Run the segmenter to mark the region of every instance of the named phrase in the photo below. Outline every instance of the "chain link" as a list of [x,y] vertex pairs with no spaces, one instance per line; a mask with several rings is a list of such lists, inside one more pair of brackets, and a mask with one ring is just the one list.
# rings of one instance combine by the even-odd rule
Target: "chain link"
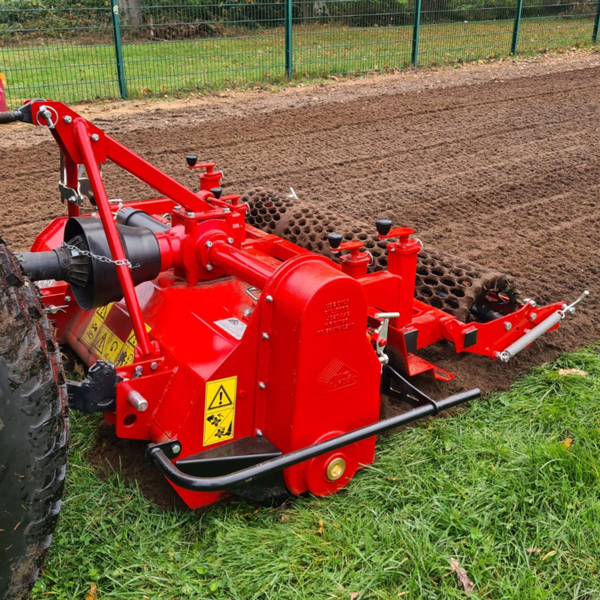
[[140,266],[139,264],[133,265],[129,260],[125,259],[118,260],[114,260],[105,256],[97,255],[89,251],[83,250],[73,245],[68,244],[64,242],[60,246],[71,251],[73,256],[79,255],[86,256],[104,263],[111,264],[118,266],[126,266],[130,268],[137,268]]

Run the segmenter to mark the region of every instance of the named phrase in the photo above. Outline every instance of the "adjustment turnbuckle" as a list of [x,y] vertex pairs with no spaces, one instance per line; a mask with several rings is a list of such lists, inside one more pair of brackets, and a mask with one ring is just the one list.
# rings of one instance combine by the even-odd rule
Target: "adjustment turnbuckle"
[[563,306],[563,308],[556,311],[550,315],[543,321],[501,352],[496,353],[495,358],[503,362],[507,362],[513,357],[559,323],[563,319],[568,315],[574,314],[576,310],[576,306],[589,296],[589,291],[585,290],[572,304]]

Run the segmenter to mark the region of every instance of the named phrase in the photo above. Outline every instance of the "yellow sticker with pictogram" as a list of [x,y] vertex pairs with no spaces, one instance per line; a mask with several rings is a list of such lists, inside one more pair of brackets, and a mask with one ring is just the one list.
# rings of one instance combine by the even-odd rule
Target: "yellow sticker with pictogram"
[[[83,341],[98,358],[112,363],[118,366],[131,365],[134,361],[134,356],[137,340],[133,330],[125,342],[120,339],[113,331],[109,329],[105,322],[113,306],[113,302],[96,310],[85,331],[82,337]],[[145,323],[146,330],[150,333],[151,327]]]
[[237,389],[237,376],[218,380],[210,381],[206,383],[204,428],[203,445],[206,446],[227,440],[232,439],[234,435],[234,427]]

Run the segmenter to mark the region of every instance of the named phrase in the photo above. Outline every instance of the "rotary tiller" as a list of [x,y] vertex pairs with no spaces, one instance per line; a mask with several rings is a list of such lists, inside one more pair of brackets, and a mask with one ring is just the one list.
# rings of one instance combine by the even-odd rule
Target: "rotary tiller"
[[[31,251],[14,256],[2,246],[2,293],[17,300],[14,310],[39,333],[53,382],[61,376],[47,319],[54,324],[57,343],[70,348],[88,368],[84,381],[65,384],[70,407],[89,413],[101,411],[120,437],[148,441],[147,460],[158,467],[191,509],[207,505],[232,493],[257,502],[271,502],[290,494],[330,495],[345,486],[358,470],[374,461],[376,435],[479,397],[477,388],[434,402],[408,380],[421,372],[448,381],[453,375],[419,356],[419,350],[438,342],[449,342],[457,353],[473,353],[506,362],[575,311],[575,302],[537,306],[533,300],[520,300],[510,279],[434,251],[425,251],[410,229],[380,218],[374,225],[344,223],[329,212],[314,210],[290,198],[256,190],[242,197],[221,192],[221,174],[212,163],[198,163],[196,156],[187,156],[188,168],[200,172],[200,192],[194,192],[175,181],[60,102],[34,100],[14,112],[0,114],[0,122],[22,121],[49,129],[62,151],[60,193],[69,215],[52,221],[37,237]],[[110,160],[156,190],[161,197],[143,201],[108,200],[99,166]],[[18,504],[35,504],[36,494],[25,497],[32,486],[26,460],[14,482],[2,482]],[[409,405],[405,413],[380,421],[381,393]],[[64,458],[55,459],[55,486],[45,509],[51,522],[63,482],[58,470]],[[4,446],[12,423],[16,432],[25,412],[4,407]],[[64,421],[53,419],[54,451],[64,457]],[[34,399],[25,395],[41,413],[49,393],[55,401],[61,394],[48,385]],[[82,207],[91,201],[93,213],[83,216]],[[18,371],[22,360],[6,367]]]

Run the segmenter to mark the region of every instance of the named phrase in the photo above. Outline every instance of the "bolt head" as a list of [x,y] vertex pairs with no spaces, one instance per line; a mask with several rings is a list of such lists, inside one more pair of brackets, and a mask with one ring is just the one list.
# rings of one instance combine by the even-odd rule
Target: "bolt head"
[[263,433],[262,430],[258,429],[256,431],[256,436],[259,437],[263,437]]
[[213,242],[211,241],[207,241],[206,243],[206,247],[209,248],[211,248],[213,246]]
[[267,295],[266,297],[266,301],[269,302],[273,302],[274,300],[274,299],[271,295]]
[[176,443],[171,446],[171,450],[173,453],[173,454],[177,455],[181,452],[181,448],[180,444]]
[[207,264],[205,268],[207,269],[205,270],[211,271],[213,270],[213,266],[211,264]]
[[227,241],[229,244],[233,244],[234,243],[234,239],[231,237],[230,236],[227,240]]
[[512,323],[508,322],[506,322],[504,326],[504,327],[506,331],[510,331],[512,328]]
[[135,372],[137,373],[141,373],[143,372],[143,368],[142,366],[138,366],[135,368]]
[[263,332],[262,337],[265,340],[269,340],[270,338],[269,334],[267,332]]
[[190,211],[188,212],[186,212],[186,216],[190,218],[191,218],[195,217],[195,213]]
[[95,142],[99,141],[100,138],[98,134],[92,134],[91,138],[93,142]]
[[532,313],[530,316],[531,320],[535,321],[537,318],[537,313]]
[[68,115],[64,117],[64,121],[66,124],[70,124],[72,121],[72,117]]
[[338,457],[329,462],[326,468],[326,475],[328,480],[332,482],[336,481],[342,477],[346,469],[346,462],[342,457]]
[[156,362],[152,362],[150,366],[151,370],[155,371],[156,370],[158,369],[158,363]]
[[66,295],[64,299],[65,301],[66,302],[71,302],[72,299],[71,296],[67,295],[67,297]]
[[266,385],[263,381],[259,382],[258,387],[261,389],[266,389]]

